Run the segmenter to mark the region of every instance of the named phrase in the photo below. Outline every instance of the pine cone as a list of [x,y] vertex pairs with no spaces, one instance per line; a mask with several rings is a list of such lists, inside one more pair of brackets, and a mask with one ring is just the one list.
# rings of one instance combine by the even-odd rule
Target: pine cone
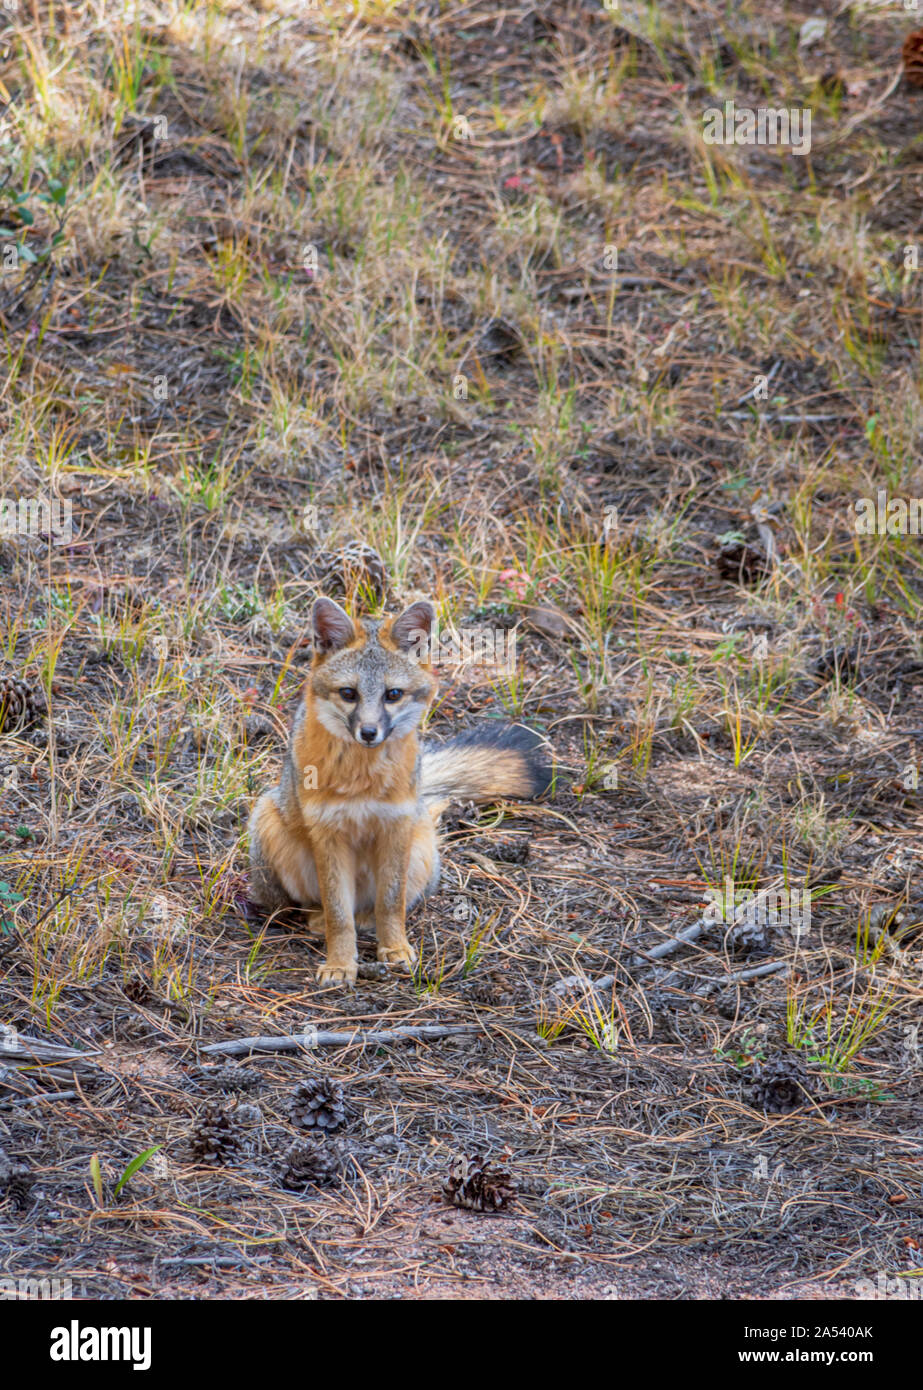
[[769,573],[771,568],[764,550],[757,546],[738,541],[733,541],[722,546],[717,558],[717,565],[720,576],[728,581],[745,585],[753,585],[757,583]]
[[765,955],[771,947],[771,929],[768,923],[758,923],[742,922],[734,925],[729,934],[728,945],[735,955],[749,956],[754,955]]
[[25,1209],[30,1203],[30,1195],[35,1179],[27,1166],[10,1159],[0,1149],[0,1199],[6,1199],[19,1209]]
[[0,678],[0,732],[8,733],[27,728],[39,721],[44,712],[44,700],[27,682],[13,677]]
[[869,935],[876,943],[884,937],[892,945],[903,947],[920,936],[923,925],[923,902],[906,902],[900,903],[893,901],[880,903],[872,907],[869,914]]
[[515,325],[502,318],[494,318],[484,325],[478,338],[478,350],[483,356],[505,363],[511,362],[522,353],[524,346],[523,336]]
[[902,46],[902,56],[904,76],[909,86],[916,87],[923,87],[923,30],[917,30],[908,34]]
[[5,1195],[15,1208],[22,1211],[26,1210],[32,1203],[32,1190],[36,1180],[29,1171],[24,1168],[11,1178],[6,1186]]
[[478,1003],[497,1007],[512,1004],[515,996],[515,985],[507,970],[498,968],[488,972],[483,977],[472,982],[469,991],[470,998]]
[[443,1186],[443,1196],[449,1204],[469,1210],[492,1212],[504,1209],[514,1199],[518,1184],[509,1171],[497,1168],[489,1160],[478,1154],[468,1156],[460,1155],[452,1163],[448,1177]]
[[303,1190],[310,1187],[337,1186],[342,1181],[343,1158],[342,1152],[337,1145],[315,1138],[310,1138],[304,1141],[293,1144],[284,1156],[281,1185],[290,1190]]
[[516,836],[486,837],[464,844],[464,849],[480,853],[496,862],[522,864],[528,861],[530,849],[529,837],[525,835]]
[[314,1129],[321,1132],[330,1132],[340,1127],[346,1121],[342,1085],[327,1078],[302,1083],[296,1086],[289,1106],[293,1124],[306,1129]]
[[231,1064],[202,1069],[201,1079],[209,1086],[222,1092],[237,1092],[254,1090],[263,1084],[262,1074],[254,1069],[231,1063]]
[[350,592],[359,584],[371,590],[377,601],[383,599],[388,585],[387,571],[381,556],[370,546],[360,542],[348,543],[341,551],[334,554],[325,553],[322,559],[326,566],[320,579],[323,587],[342,594]]
[[715,934],[720,936],[723,942],[735,956],[744,956],[765,954],[770,945],[772,932],[768,921],[758,921],[754,912],[754,920],[750,920],[746,915],[742,915],[738,920],[730,923],[720,921],[715,923],[712,929]]
[[156,997],[150,986],[149,982],[139,973],[132,973],[124,982],[122,986],[123,995],[131,1002],[143,1006],[155,1002]]
[[229,1113],[221,1108],[217,1102],[207,1101],[196,1117],[190,1141],[193,1157],[198,1162],[215,1166],[225,1163],[236,1155],[239,1145],[239,1139],[232,1124]]
[[476,802],[468,801],[442,816],[441,821],[442,831],[447,834],[459,831],[467,831],[477,824],[480,812]]
[[753,1082],[752,1093],[753,1103],[768,1113],[782,1114],[790,1112],[808,1103],[816,1094],[816,1081],[806,1067],[802,1058],[796,1052],[780,1052],[755,1065],[752,1071]]

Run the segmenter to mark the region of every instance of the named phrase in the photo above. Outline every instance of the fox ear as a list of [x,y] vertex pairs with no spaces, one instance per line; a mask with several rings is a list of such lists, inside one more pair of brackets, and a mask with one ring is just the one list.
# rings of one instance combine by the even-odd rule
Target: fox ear
[[393,621],[390,631],[390,637],[402,652],[412,651],[421,660],[426,659],[429,639],[432,627],[436,619],[436,610],[430,602],[423,600],[412,604]]
[[322,596],[315,601],[312,611],[312,620],[315,650],[322,654],[341,649],[353,641],[356,635],[354,625],[348,614],[334,601]]

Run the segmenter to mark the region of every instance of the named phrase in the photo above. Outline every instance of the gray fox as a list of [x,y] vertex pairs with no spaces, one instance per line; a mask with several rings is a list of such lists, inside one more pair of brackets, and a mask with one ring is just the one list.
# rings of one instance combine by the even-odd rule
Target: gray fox
[[268,913],[293,904],[317,909],[314,919],[323,918],[327,952],[318,980],[354,983],[357,975],[356,919],[374,919],[380,962],[412,964],[416,957],[405,930],[405,911],[438,885],[440,869],[437,835],[438,817],[452,799],[487,802],[502,798],[534,798],[547,792],[553,777],[541,737],[523,726],[485,727],[466,732],[443,745],[420,745],[419,726],[437,691],[437,681],[428,657],[428,643],[436,614],[432,604],[419,600],[395,618],[355,620],[330,598],[317,598],[312,611],[314,656],[293,725],[279,785],[258,798],[250,818],[250,897]]

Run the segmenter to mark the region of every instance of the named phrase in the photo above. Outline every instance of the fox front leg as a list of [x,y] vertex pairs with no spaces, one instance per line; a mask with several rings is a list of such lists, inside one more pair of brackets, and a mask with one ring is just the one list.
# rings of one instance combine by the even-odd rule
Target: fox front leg
[[353,855],[345,844],[325,844],[322,849],[315,845],[314,852],[324,917],[327,957],[317,973],[320,984],[345,983],[351,985],[356,983],[358,962],[354,912],[355,890],[355,864]]
[[401,964],[412,965],[416,958],[416,953],[407,938],[405,928],[407,883],[413,835],[414,822],[411,816],[391,823],[377,841],[375,861],[376,891],[375,916],[378,960],[393,965]]

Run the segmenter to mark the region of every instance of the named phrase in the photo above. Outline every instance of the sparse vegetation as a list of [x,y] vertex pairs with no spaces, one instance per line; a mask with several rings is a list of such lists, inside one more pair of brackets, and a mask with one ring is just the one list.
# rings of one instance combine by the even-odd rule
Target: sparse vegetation
[[[856,531],[855,499],[923,496],[919,238],[922,90],[888,86],[913,17],[896,5],[831,6],[822,40],[801,43],[802,13],[774,0],[719,6],[577,0],[455,6],[411,0],[200,0],[175,4],[31,0],[0,12],[0,499],[44,499],[66,508],[71,528],[0,526],[0,1148],[42,1172],[31,1199],[0,1182],[4,1272],[70,1276],[80,1297],[430,1297],[594,1297],[617,1278],[624,1296],[850,1295],[858,1278],[908,1268],[907,1231],[920,1227],[922,934],[914,908],[923,742],[920,536]],[[368,612],[431,596],[445,631],[516,635],[511,661],[447,661],[428,733],[439,738],[478,719],[515,718],[547,734],[559,757],[553,797],[542,804],[447,815],[442,886],[409,921],[421,957],[411,976],[379,971],[368,952],[355,993],[317,990],[318,943],[302,913],[266,922],[248,908],[244,837],[249,806],[276,779],[287,722],[306,672],[307,611],[317,590]],[[813,112],[811,152],[705,142],[702,113],[727,100]],[[770,882],[815,893],[808,930],[702,922],[703,894],[726,883],[756,892]],[[460,1154],[488,1173],[485,1136],[497,1152],[503,1200],[447,1204],[434,1234],[430,1204]],[[344,1088],[337,1150],[293,1126],[289,1099],[304,1077]],[[261,1035],[304,1038],[295,1049],[218,1065],[208,1046]],[[364,1044],[361,1034],[407,1024],[469,1031]],[[85,1056],[31,1058],[39,1043]],[[356,1040],[314,1047],[317,1029]]]

